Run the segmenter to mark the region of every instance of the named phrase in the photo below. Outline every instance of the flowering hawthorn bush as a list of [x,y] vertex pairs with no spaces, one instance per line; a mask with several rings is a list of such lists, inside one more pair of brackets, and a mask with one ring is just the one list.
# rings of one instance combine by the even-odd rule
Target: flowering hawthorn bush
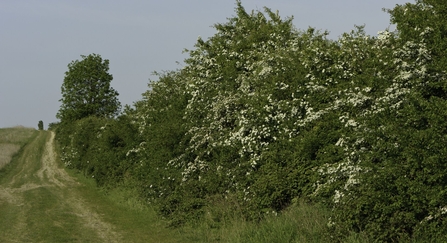
[[[179,224],[202,215],[207,206],[218,196],[228,200],[236,199],[238,207],[247,218],[258,218],[267,213],[280,211],[299,198],[325,203],[333,211],[328,226],[342,238],[353,231],[362,232],[379,241],[393,241],[424,237],[424,233],[442,236],[445,232],[447,206],[446,149],[446,65],[446,4],[437,0],[419,0],[414,4],[398,5],[389,12],[393,23],[397,23],[397,32],[382,31],[376,36],[368,36],[361,26],[335,40],[327,39],[327,32],[320,32],[310,28],[305,31],[294,29],[291,18],[281,19],[278,13],[266,8],[264,12],[247,13],[238,0],[235,15],[225,23],[215,25],[216,34],[207,40],[199,38],[181,70],[161,73],[158,81],[150,83],[149,89],[133,107],[127,109],[116,124],[119,133],[112,136],[108,126],[79,123],[86,130],[78,129],[76,134],[64,135],[67,141],[63,159],[67,165],[89,170],[95,176],[107,174],[109,178],[121,177],[133,183],[141,192],[141,196],[157,207],[161,213]],[[104,152],[105,148],[117,148],[120,164],[101,163],[101,154],[113,157],[114,152]],[[87,151],[76,137],[96,135]],[[95,158],[94,166],[85,164],[87,159]],[[89,151],[99,155],[85,157]]]

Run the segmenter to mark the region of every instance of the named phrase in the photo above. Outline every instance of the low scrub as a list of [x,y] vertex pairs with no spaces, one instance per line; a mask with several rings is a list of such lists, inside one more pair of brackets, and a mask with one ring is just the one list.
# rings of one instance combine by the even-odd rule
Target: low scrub
[[128,172],[129,165],[126,159],[126,153],[134,146],[135,142],[133,136],[134,132],[132,126],[124,121],[125,118],[115,120],[92,117],[88,117],[69,124],[59,124],[57,128],[57,139],[59,143],[61,154],[61,160],[67,167],[75,169],[81,172],[86,176],[94,178],[100,186],[110,186],[121,183]]

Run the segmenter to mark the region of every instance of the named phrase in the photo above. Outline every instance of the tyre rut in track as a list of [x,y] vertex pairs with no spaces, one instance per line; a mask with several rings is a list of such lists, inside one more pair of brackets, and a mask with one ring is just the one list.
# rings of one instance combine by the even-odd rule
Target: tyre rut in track
[[[11,180],[0,184],[0,203],[7,203],[19,208],[18,213],[15,217],[15,221],[11,222],[10,239],[12,242],[21,240],[20,236],[14,235],[27,230],[27,224],[31,219],[27,218],[31,215],[28,210],[35,210],[35,202],[30,202],[25,200],[25,193],[27,193],[44,188],[51,192],[60,207],[66,208],[67,214],[73,215],[82,223],[71,227],[85,229],[96,232],[96,237],[99,241],[106,242],[121,242],[122,238],[120,234],[115,231],[114,226],[106,222],[102,219],[101,215],[96,212],[75,188],[81,185],[63,169],[58,166],[56,154],[54,148],[54,133],[49,131],[49,137],[46,141],[40,160],[40,165],[33,164],[33,151],[24,151],[20,165],[21,167]],[[59,222],[53,222],[53,224],[62,224]],[[32,219],[37,221],[40,219]]]

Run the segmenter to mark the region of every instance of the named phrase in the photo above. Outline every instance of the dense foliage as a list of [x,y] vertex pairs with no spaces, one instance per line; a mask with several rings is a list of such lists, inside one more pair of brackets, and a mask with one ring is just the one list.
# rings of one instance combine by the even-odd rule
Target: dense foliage
[[41,119],[38,123],[38,130],[44,130],[44,125],[42,120]]
[[76,60],[71,62],[68,66],[68,70],[65,74],[64,81],[61,89],[62,93],[61,106],[56,116],[63,122],[72,122],[89,116],[104,117],[113,117],[119,113],[120,108],[120,104],[117,98],[119,93],[109,86],[113,78],[108,72],[109,68],[109,60],[103,60],[100,55],[95,54],[91,54],[87,56],[81,55],[82,61]]
[[[447,141],[447,115],[446,54],[447,3],[437,0],[419,0],[412,4],[399,5],[388,11],[397,27],[396,32],[382,31],[376,36],[368,36],[361,26],[335,40],[327,39],[327,33],[310,29],[303,31],[295,29],[290,18],[284,19],[267,8],[262,12],[247,13],[238,0],[235,16],[226,23],[215,25],[216,34],[207,40],[198,39],[194,50],[187,50],[189,56],[183,69],[159,74],[159,80],[150,84],[142,99],[116,119],[88,117],[59,129],[58,136],[63,147],[65,164],[96,178],[101,185],[112,185],[120,181],[138,189],[141,197],[154,205],[175,224],[202,217],[213,203],[226,201],[231,210],[239,210],[246,219],[259,219],[265,215],[279,212],[298,200],[323,203],[333,211],[327,225],[340,240],[351,232],[361,232],[378,241],[396,241],[433,235],[441,238],[446,235],[447,191],[447,150],[444,145]],[[212,216],[218,222],[222,214]]]

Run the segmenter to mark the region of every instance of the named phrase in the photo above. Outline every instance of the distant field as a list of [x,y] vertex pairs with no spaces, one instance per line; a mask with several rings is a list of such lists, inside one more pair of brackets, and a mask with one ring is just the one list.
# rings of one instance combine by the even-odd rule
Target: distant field
[[37,131],[33,128],[15,127],[11,128],[0,128],[0,169],[5,165],[11,161],[12,156],[20,150],[21,146],[25,145],[29,138]]

